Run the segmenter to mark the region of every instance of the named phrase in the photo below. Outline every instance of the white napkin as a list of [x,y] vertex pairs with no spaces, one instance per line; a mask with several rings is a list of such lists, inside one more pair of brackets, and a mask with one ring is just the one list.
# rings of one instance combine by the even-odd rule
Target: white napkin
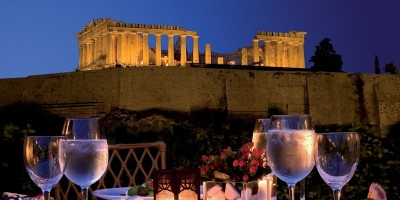
[[142,200],[144,199],[140,196],[135,195],[131,196],[126,200]]
[[387,200],[386,194],[384,190],[381,186],[376,183],[372,183],[370,186],[369,191],[367,198],[371,198],[375,200]]
[[[30,196],[23,194],[13,193],[9,192],[5,192],[2,194],[2,198],[5,200],[44,200],[44,196],[41,194],[34,196]],[[53,200],[55,200],[52,197],[50,198]]]

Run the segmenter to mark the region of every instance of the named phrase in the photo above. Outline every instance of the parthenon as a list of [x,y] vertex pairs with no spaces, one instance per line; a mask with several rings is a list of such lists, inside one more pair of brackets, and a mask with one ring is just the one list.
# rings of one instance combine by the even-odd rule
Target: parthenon
[[306,32],[291,31],[287,33],[273,32],[263,32],[259,31],[253,40],[253,47],[254,61],[255,63],[259,62],[259,51],[254,51],[254,49],[258,49],[258,43],[260,40],[264,42],[263,56],[264,60],[264,66],[277,67],[303,68],[305,68],[304,55],[304,39]]
[[[207,43],[203,54],[199,54],[199,37],[197,32],[186,30],[179,26],[138,24],[131,24],[106,18],[101,19],[93,20],[77,35],[79,50],[79,70],[89,70],[116,67],[143,66],[186,66],[188,62],[196,64],[203,61],[207,64],[213,64],[211,60],[218,60],[218,64],[224,64],[224,57],[218,57],[218,59],[212,59],[211,45]],[[306,32],[291,31],[287,33],[275,32],[263,32],[259,31],[252,41],[253,45],[247,48],[242,48],[239,50],[240,58],[234,58],[238,61],[233,61],[226,58],[226,63],[239,63],[242,65],[252,65],[276,67],[305,68],[304,55],[304,37]],[[168,36],[167,47],[167,51],[162,51],[162,35]],[[187,39],[190,36],[192,40],[192,53],[187,53]],[[149,42],[149,35],[155,36],[155,48],[151,48]],[[178,36],[175,44],[174,42],[174,36]],[[260,40],[264,45],[259,45]],[[252,54],[247,54],[248,50]],[[203,60],[199,57],[204,56]]]
[[[161,66],[162,62],[161,51],[161,35],[168,35],[168,58],[166,65],[172,66],[175,65],[173,36],[178,35],[180,38],[180,47],[181,53],[180,60],[180,64],[184,66],[187,61],[186,48],[186,37],[193,37],[193,63],[199,63],[198,36],[196,32],[192,31],[187,31],[178,26],[155,25],[135,24],[128,24],[123,22],[119,22],[109,19],[99,19],[91,21],[89,25],[84,27],[82,32],[77,35],[80,55],[79,56],[79,70],[88,70],[101,68],[114,67],[118,65],[125,66],[136,66],[141,65],[145,66],[152,65]],[[155,53],[149,49],[148,38],[149,34],[155,35],[156,42]]]

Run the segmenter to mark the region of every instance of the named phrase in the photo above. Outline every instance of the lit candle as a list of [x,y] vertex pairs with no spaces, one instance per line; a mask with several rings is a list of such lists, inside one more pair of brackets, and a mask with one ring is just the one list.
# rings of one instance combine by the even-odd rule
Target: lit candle
[[155,200],[174,200],[174,193],[166,190],[163,190],[159,193],[158,193]]
[[266,200],[271,200],[271,194],[273,182],[273,178],[268,176],[264,176],[263,179],[258,182],[258,188],[259,186],[258,195],[260,195],[264,194]]

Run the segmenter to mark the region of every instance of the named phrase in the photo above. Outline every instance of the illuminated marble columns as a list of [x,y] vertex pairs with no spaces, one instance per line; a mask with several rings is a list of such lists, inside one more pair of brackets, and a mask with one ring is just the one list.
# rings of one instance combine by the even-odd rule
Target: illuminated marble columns
[[221,65],[224,64],[224,58],[222,57],[218,57],[217,60],[217,64]]
[[253,39],[253,63],[255,64],[259,64],[259,52],[258,41],[260,40],[256,39]]
[[210,44],[206,44],[205,49],[205,64],[211,64],[211,46]]
[[87,65],[90,65],[92,63],[93,59],[93,42],[92,40],[88,43],[87,44]]
[[181,35],[180,38],[181,45],[180,48],[180,56],[181,56],[180,58],[181,66],[185,66],[187,61],[186,48],[186,37],[185,35]]
[[264,66],[275,67],[273,66],[280,67],[301,68],[305,68],[304,53],[304,37],[306,34],[306,32],[296,31],[291,31],[286,33],[276,32],[267,32],[259,31],[255,37],[257,39],[264,41]]
[[148,38],[148,34],[146,33],[141,34],[143,35],[143,64],[144,66],[148,66],[149,64],[149,49]]
[[86,46],[87,45],[83,44],[80,46],[81,52],[80,50],[80,55],[79,66],[80,68],[85,66],[86,64]]
[[174,35],[170,34],[168,36],[168,66],[174,66],[174,43],[173,39]]
[[244,65],[248,65],[248,56],[247,49],[246,48],[242,48],[242,52],[241,50],[242,54],[242,59],[241,64]]
[[127,66],[130,65],[131,61],[130,63],[131,58],[129,54],[131,47],[130,43],[131,33],[129,32],[124,32],[120,35],[122,35],[121,48],[121,61],[120,61],[123,66]]
[[155,34],[156,40],[156,48],[155,52],[156,50],[155,54],[156,66],[161,66],[161,34]]
[[117,35],[116,39],[117,43],[117,52],[116,50],[117,55],[116,62],[121,64],[122,66],[122,52],[123,48],[122,48],[123,46],[122,41],[123,35],[122,37],[122,32],[118,32]]
[[132,47],[131,54],[132,58],[131,60],[131,64],[135,66],[139,64],[138,58],[140,51],[139,46],[140,48],[139,42],[140,44],[140,40],[138,34],[135,32],[131,33],[133,34],[132,37],[133,37],[132,42]]
[[193,36],[193,63],[199,63],[199,53],[198,44],[198,40],[199,36]]
[[116,53],[117,49],[116,50],[117,42],[117,37],[116,33],[112,33],[114,32],[108,34],[108,47],[107,52],[106,65],[110,66],[115,65],[117,61],[117,57]]
[[305,68],[304,52],[304,44],[302,41],[300,44],[299,42],[298,49],[298,56],[299,62],[298,60],[299,66],[300,67]]
[[101,39],[102,45],[101,55],[107,55],[108,51],[108,35],[107,33],[103,33],[102,36],[102,41]]
[[271,44],[269,40],[265,40],[264,43],[264,66],[272,66],[271,63],[271,52],[272,54],[271,48]]
[[89,65],[88,64],[88,43],[84,43],[83,46],[83,52],[84,50],[82,60],[83,66]]
[[[77,35],[79,51],[79,69],[89,70],[98,67],[96,66],[105,68],[119,65],[124,66],[132,66],[143,65],[147,66],[153,64],[160,66],[165,62],[170,66],[176,66],[174,43],[174,36],[179,36],[181,41],[180,48],[181,49],[180,60],[181,65],[185,66],[188,61],[187,48],[187,37],[193,37],[193,58],[192,63],[199,63],[198,37],[196,32],[192,31],[188,31],[178,26],[151,25],[139,24],[129,24],[109,19],[99,19],[95,21],[91,21],[88,25],[84,27],[82,32]],[[161,44],[162,35],[168,35],[168,55],[163,59]],[[149,35],[155,35],[156,41],[155,54],[150,53],[149,40]],[[150,60],[155,61],[155,63],[150,63]]]
[[109,67],[110,66],[108,62],[109,58],[108,57],[110,56],[108,51],[109,47],[109,35],[107,33],[103,33],[102,36],[102,49],[101,54],[105,60],[104,59],[105,67]]
[[125,53],[127,59],[126,60],[124,63],[124,65],[134,65],[134,58],[135,54],[134,49],[134,34],[136,34],[137,33],[130,32],[126,32],[126,40],[124,42],[123,51],[127,53]]
[[282,67],[283,65],[282,56],[283,58],[283,42],[281,41],[277,41],[276,46],[277,44],[276,49],[277,53],[276,54],[276,63],[278,67]]
[[94,62],[97,58],[97,43],[98,41],[96,37],[93,37],[92,44],[93,55],[92,62]]
[[283,43],[282,44],[282,54],[281,52],[282,58],[282,65],[280,66],[284,67],[288,67],[289,65],[288,61],[290,60],[289,53],[289,48],[286,42],[285,42]]

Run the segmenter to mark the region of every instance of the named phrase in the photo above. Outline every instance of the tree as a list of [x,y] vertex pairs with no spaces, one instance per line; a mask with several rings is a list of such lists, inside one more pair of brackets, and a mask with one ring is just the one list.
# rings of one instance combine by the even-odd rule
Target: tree
[[395,66],[393,62],[390,63],[385,65],[385,69],[384,67],[385,73],[394,74],[399,74],[397,66]]
[[342,60],[342,56],[338,54],[335,53],[337,52],[333,49],[333,45],[329,42],[332,41],[328,38],[324,38],[319,44],[320,45],[316,47],[315,55],[311,57],[310,62],[312,62],[315,64],[310,68],[313,70],[321,71],[342,72],[341,68],[343,64]]
[[375,74],[380,74],[379,60],[378,59],[377,55],[375,55]]

